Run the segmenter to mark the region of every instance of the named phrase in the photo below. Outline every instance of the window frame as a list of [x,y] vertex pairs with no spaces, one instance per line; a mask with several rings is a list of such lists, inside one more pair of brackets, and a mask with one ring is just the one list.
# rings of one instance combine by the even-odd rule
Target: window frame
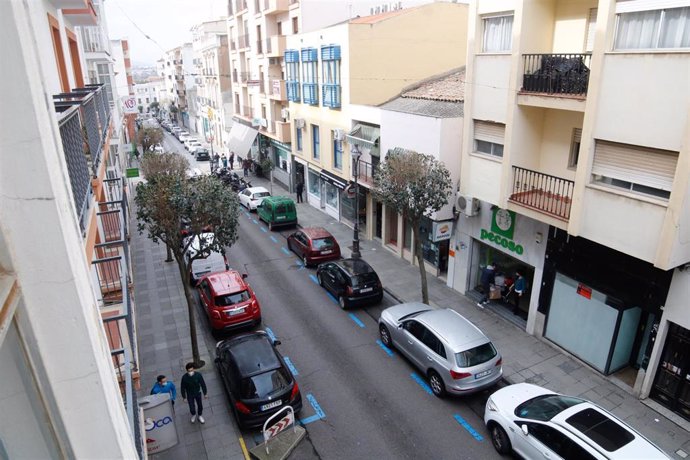
[[[671,50],[676,51],[690,51],[690,42],[688,46],[670,47],[662,47],[660,46],[663,35],[665,22],[666,11],[677,9],[690,8],[687,6],[682,7],[649,9],[631,11],[617,12],[616,15],[614,35],[612,43],[612,51],[617,52],[624,52],[667,51]],[[658,27],[654,34],[654,43],[652,47],[624,48],[619,48],[618,44],[621,22],[621,16],[626,15],[632,15],[640,13],[650,13],[652,12],[659,12],[658,23]],[[688,22],[690,22],[690,10],[688,16]]]
[[320,129],[319,125],[312,124],[312,157],[316,160],[320,160]]
[[[480,16],[482,28],[482,35],[481,48],[478,54],[509,54],[512,52],[513,44],[513,30],[515,16],[514,11],[507,11],[505,12],[491,13]],[[486,50],[486,30],[487,20],[510,17],[513,19],[510,30],[510,45],[508,49],[492,50]]]
[[296,147],[297,151],[302,152],[303,150],[303,136],[302,129],[304,128],[297,128],[296,126]]
[[333,134],[333,166],[335,169],[342,170],[343,168],[343,156],[344,152],[343,141],[335,138],[335,134]]

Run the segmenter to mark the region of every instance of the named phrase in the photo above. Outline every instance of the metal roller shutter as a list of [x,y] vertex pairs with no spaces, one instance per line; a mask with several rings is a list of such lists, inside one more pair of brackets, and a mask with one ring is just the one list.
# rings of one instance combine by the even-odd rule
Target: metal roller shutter
[[489,142],[502,145],[504,144],[505,126],[504,124],[475,120],[474,123],[474,138],[477,140]]
[[616,2],[616,13],[623,13],[645,11],[649,11],[676,8],[687,7],[688,5],[687,0],[621,0]]
[[592,172],[594,174],[650,187],[671,192],[679,153],[675,152],[647,148],[596,140],[596,144]]

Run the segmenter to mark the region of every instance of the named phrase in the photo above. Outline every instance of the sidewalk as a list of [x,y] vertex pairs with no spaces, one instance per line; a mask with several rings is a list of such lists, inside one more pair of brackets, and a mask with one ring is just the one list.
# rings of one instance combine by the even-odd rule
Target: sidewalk
[[[690,451],[690,433],[652,409],[632,395],[587,366],[556,349],[546,341],[530,335],[511,321],[487,309],[479,309],[473,300],[446,286],[445,281],[428,274],[429,297],[431,305],[453,308],[475,324],[490,337],[503,356],[504,379],[509,383],[527,382],[546,387],[554,391],[587,399],[605,408],[634,427],[660,447],[673,458],[685,459]],[[419,269],[386,249],[377,241],[360,240],[360,250],[363,258],[376,270],[387,292],[400,301],[421,301],[421,293]],[[306,203],[299,203],[298,207],[298,219],[301,226],[323,226],[339,241],[344,256],[348,256],[353,236],[352,228],[338,222],[320,210]],[[275,195],[284,195],[296,198],[295,194],[289,194],[283,186],[274,182],[273,189]],[[269,181],[251,175],[252,185],[269,188]]]

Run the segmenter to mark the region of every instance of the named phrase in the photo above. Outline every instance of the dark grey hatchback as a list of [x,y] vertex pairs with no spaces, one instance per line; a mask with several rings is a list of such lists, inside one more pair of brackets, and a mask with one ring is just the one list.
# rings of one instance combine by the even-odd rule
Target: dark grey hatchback
[[341,308],[381,303],[383,296],[383,288],[378,276],[372,267],[362,259],[345,259],[321,264],[317,268],[317,277],[319,284],[336,297]]
[[216,355],[215,364],[230,400],[233,412],[241,428],[260,428],[268,418],[287,405],[292,407],[296,416],[302,408],[302,399],[298,385],[282,357],[274,347],[281,342],[271,340],[264,331],[252,332],[219,342],[216,346]]

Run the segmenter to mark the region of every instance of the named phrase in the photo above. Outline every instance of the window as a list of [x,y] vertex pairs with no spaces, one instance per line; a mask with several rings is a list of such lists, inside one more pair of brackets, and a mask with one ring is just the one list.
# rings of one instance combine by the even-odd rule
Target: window
[[412,320],[404,323],[404,328],[412,335],[419,340],[422,341],[422,338],[426,329],[423,325],[416,321]]
[[484,363],[497,356],[497,352],[491,341],[473,348],[460,352],[456,354],[456,362],[459,367],[472,367]]
[[426,328],[422,338],[422,342],[431,350],[438,355],[446,359],[446,354],[445,349],[443,345],[440,341],[432,332],[427,329]]
[[69,91],[69,84],[66,65],[64,59],[64,55],[60,32],[60,26],[58,21],[48,13],[48,18],[53,44],[53,48],[55,56],[60,84],[61,89],[64,93]]
[[518,417],[528,419],[543,421],[548,421],[563,411],[575,405],[583,403],[584,400],[573,397],[554,394],[548,394],[535,397],[517,406],[514,413]]
[[635,49],[665,49],[690,48],[690,7],[678,8],[646,11],[619,12],[614,49],[618,50]]
[[321,188],[320,186],[321,182],[319,174],[314,172],[310,168],[308,172],[308,186],[309,194],[313,195],[319,199],[321,195]]
[[286,87],[288,100],[294,102],[300,102],[300,87],[299,64],[299,52],[296,50],[286,50],[284,56],[286,72]]
[[332,108],[338,108],[341,106],[340,95],[340,65],[341,53],[340,46],[336,45],[331,45],[327,46],[322,46],[321,50],[322,68],[322,75],[323,91],[322,102],[324,106]]
[[488,53],[495,52],[507,52],[511,51],[512,45],[512,36],[513,14],[488,17],[483,17],[483,41],[482,52]]
[[475,120],[474,123],[474,152],[487,154],[498,157],[503,157],[503,149],[505,126],[504,124]]
[[319,126],[315,125],[312,125],[313,153],[313,158],[315,159],[319,159],[320,157],[320,143],[319,130]]
[[299,19],[298,17],[293,17],[292,20],[292,33],[295,34],[299,33],[299,27],[298,23]]
[[333,143],[333,162],[334,168],[338,169],[342,169],[343,148],[343,144],[342,140],[338,140],[334,138]]
[[318,54],[316,48],[303,48],[301,51],[302,73],[302,86],[303,102],[307,104],[314,105],[318,104]]
[[326,193],[326,204],[333,208],[338,209],[339,189],[335,186],[329,183],[325,183]]
[[302,151],[303,149],[302,129],[303,128],[296,128],[296,145],[297,151]]
[[579,157],[579,153],[581,142],[581,138],[582,130],[578,128],[573,129],[571,143],[570,152],[568,164],[568,168],[572,169],[576,169],[578,163]]
[[596,140],[594,157],[592,169],[592,181],[642,194],[661,198],[666,200],[670,197],[678,159],[678,152],[674,152],[616,143],[606,141]]
[[581,432],[603,448],[610,452],[616,451],[629,443],[636,438],[633,434],[604,414],[592,408],[587,408],[569,417],[566,422]]
[[98,82],[104,84],[107,96],[109,103],[113,104],[113,97],[111,83],[110,71],[109,64],[97,64],[98,78]]

